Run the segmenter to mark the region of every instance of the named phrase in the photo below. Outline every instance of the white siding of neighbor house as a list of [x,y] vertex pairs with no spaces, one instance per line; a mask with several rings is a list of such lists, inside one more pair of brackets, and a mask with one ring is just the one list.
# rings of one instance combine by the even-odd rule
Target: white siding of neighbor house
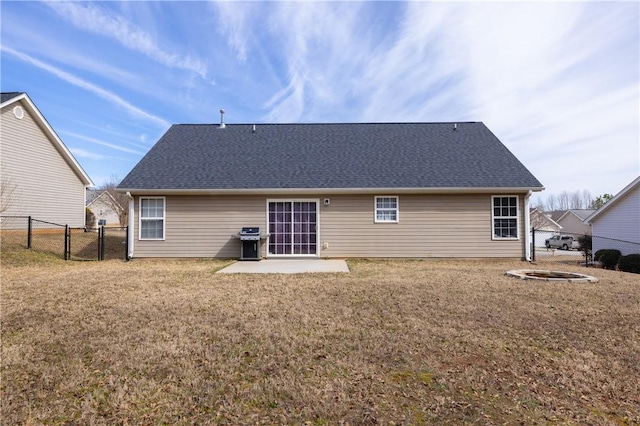
[[640,253],[640,185],[635,185],[637,186],[627,193],[614,204],[600,215],[595,218],[592,223],[593,241],[593,252],[602,249],[617,249],[621,251],[622,255]]
[[36,219],[79,227],[85,226],[85,186],[81,180],[40,127],[28,109],[24,107],[24,117],[20,120],[13,115],[13,108],[21,103],[15,102],[4,107],[1,112],[1,138],[0,154],[2,178],[14,187],[12,201],[8,210],[4,211],[2,215],[29,215]]
[[120,221],[118,213],[114,211],[110,204],[104,201],[108,197],[107,193],[102,193],[91,202],[87,206],[95,216],[95,221],[97,226],[99,220],[106,220],[106,226],[120,226]]
[[[492,240],[492,194],[438,195],[399,195],[399,223],[374,223],[374,195],[321,195],[299,194],[285,197],[271,196],[166,196],[166,232],[164,241],[146,241],[138,239],[139,197],[135,199],[134,232],[134,257],[207,257],[238,258],[240,251],[240,242],[235,236],[243,226],[260,226],[263,233],[267,233],[266,202],[276,200],[319,199],[318,257],[368,257],[391,258],[396,257],[523,258],[525,242],[524,207],[524,195],[518,195],[519,240]],[[265,257],[267,241],[261,246]],[[322,203],[325,198],[330,198],[329,206]],[[384,196],[397,195],[385,191]],[[494,195],[510,195],[498,192]]]

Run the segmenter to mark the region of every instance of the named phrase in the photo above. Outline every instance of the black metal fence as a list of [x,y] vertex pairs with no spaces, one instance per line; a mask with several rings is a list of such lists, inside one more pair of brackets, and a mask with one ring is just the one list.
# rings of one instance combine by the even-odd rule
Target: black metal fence
[[0,243],[4,249],[20,247],[35,251],[53,254],[67,260],[96,260],[119,259],[128,260],[128,227],[114,227],[100,226],[96,228],[81,228],[35,219],[30,216],[0,216]]
[[562,233],[557,235],[573,237],[569,240],[561,240],[555,242],[551,240],[554,234],[538,230],[531,228],[531,246],[532,260],[538,262],[553,262],[573,264],[578,264],[586,266],[591,266],[598,265],[598,262],[594,262],[594,256],[597,251],[603,249],[614,249],[619,250],[623,253],[640,253],[640,243],[620,239],[616,239],[594,235],[589,235],[573,233]]

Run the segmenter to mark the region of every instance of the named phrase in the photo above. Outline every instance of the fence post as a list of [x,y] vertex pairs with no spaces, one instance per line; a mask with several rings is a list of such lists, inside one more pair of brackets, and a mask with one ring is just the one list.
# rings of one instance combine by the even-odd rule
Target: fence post
[[126,231],[125,248],[125,253],[124,255],[125,261],[129,261],[130,260],[128,255],[129,247],[129,226],[127,226],[125,227]]
[[31,249],[32,245],[32,217],[30,216],[28,216],[28,224],[27,243],[27,249]]
[[65,229],[64,250],[64,261],[69,260],[70,254],[70,239],[69,226],[65,224]]
[[536,244],[535,235],[535,229],[533,226],[531,229],[531,233],[532,239],[531,237],[532,243],[532,251],[531,249],[532,257],[532,261],[535,261],[535,242]]
[[101,248],[102,230],[101,228],[103,227],[98,226],[97,231],[97,259],[98,261],[102,260],[101,257],[102,250]]
[[102,225],[99,229],[99,259],[100,261],[104,260],[105,242],[105,229]]

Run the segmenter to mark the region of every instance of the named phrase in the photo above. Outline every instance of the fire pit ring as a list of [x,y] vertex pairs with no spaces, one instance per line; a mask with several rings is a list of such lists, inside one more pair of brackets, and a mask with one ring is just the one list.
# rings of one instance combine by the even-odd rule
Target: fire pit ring
[[597,278],[588,275],[570,272],[543,270],[522,269],[518,270],[511,270],[506,272],[507,276],[528,280],[552,281],[575,282],[598,282]]

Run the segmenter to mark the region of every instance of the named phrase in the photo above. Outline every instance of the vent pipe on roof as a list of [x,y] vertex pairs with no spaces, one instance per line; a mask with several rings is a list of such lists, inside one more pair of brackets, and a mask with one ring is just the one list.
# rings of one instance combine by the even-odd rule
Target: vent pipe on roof
[[255,133],[256,131],[256,127],[255,123],[252,127],[252,132]]
[[457,123],[455,123],[453,129],[455,132],[457,129]]
[[225,110],[223,109],[220,110],[221,116],[221,121],[219,127],[220,128],[222,129],[226,127],[224,122],[224,118]]

